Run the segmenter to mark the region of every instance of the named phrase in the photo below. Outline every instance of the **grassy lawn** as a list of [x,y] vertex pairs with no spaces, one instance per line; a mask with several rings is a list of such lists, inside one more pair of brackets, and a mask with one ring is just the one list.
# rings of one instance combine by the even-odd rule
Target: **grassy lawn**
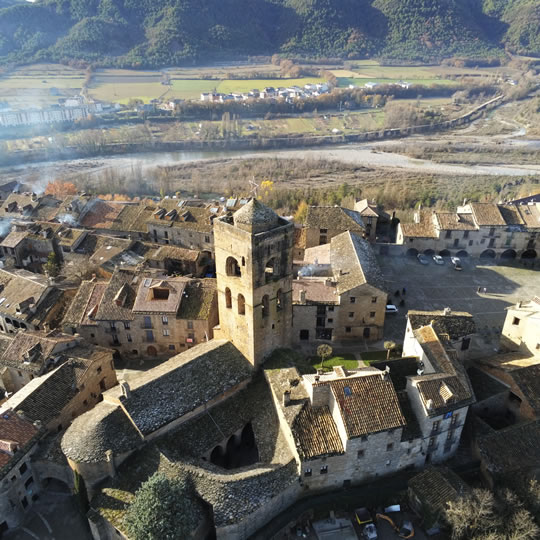
[[[276,349],[272,354],[265,364],[265,369],[281,369],[291,367],[296,367],[301,374],[314,373],[320,368],[320,358],[316,356],[307,357],[291,349]],[[324,361],[324,371],[332,371],[334,366],[342,366],[348,369],[356,369],[358,366],[358,362],[351,353],[350,354],[336,355]]]
[[218,89],[217,88],[221,81],[213,80],[189,80],[172,80],[170,90],[167,96],[183,99],[200,99],[200,94],[204,92],[211,92]]
[[365,363],[369,364],[373,362],[379,362],[387,359],[387,350],[381,351],[370,351],[361,353],[361,358]]
[[331,358],[324,360],[324,365],[321,366],[321,362],[319,356],[310,357],[309,360],[311,364],[315,370],[319,369],[323,369],[326,371],[332,371],[334,366],[342,366],[346,369],[356,369],[358,366],[358,361],[353,354],[344,353],[346,354],[332,356]]

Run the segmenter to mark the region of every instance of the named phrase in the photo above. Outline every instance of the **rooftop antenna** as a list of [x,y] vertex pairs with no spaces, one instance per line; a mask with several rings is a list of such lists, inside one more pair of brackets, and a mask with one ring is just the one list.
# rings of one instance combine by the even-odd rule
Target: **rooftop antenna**
[[253,196],[254,199],[257,199],[258,195],[258,190],[260,186],[260,185],[255,182],[255,177],[253,176],[252,180],[249,181],[249,183],[252,187],[251,192]]

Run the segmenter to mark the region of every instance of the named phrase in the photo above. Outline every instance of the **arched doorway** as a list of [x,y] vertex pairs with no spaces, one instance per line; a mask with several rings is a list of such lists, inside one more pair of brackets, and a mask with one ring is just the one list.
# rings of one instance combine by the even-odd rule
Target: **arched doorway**
[[464,258],[469,256],[468,252],[465,250],[461,250],[457,252],[456,255],[459,258]]
[[483,259],[493,259],[497,256],[496,255],[495,251],[491,249],[486,249],[488,250],[484,250],[480,255],[480,258]]
[[515,259],[517,255],[516,251],[512,249],[508,249],[501,254],[501,259]]
[[417,249],[413,248],[411,248],[407,250],[406,254],[407,256],[416,257],[418,254],[419,253]]
[[435,253],[436,252],[432,249],[427,249],[423,251],[426,256],[433,256]]
[[537,257],[537,252],[533,249],[528,249],[522,253],[521,256],[522,259],[533,259]]
[[157,356],[157,349],[153,346],[148,346],[147,348],[147,352],[148,356]]
[[449,257],[451,256],[451,252],[449,250],[445,249],[439,252],[439,255],[442,257]]

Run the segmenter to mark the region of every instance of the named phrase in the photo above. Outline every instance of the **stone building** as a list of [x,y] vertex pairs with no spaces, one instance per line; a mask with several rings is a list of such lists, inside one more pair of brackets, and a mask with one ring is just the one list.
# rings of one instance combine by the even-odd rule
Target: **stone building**
[[378,205],[365,199],[356,202],[353,210],[359,213],[365,225],[365,238],[372,243],[376,242],[378,235],[388,239],[391,217],[387,213],[378,208]]
[[468,359],[477,331],[474,319],[470,313],[452,311],[449,307],[441,311],[430,311],[408,310],[407,317],[406,336],[409,337],[413,335],[414,331],[426,326],[431,325],[437,334],[443,336],[446,341],[450,344],[455,351],[459,359],[463,361]]
[[73,419],[91,408],[101,401],[103,392],[116,385],[117,381],[112,358],[113,350],[86,344],[76,344],[75,346],[56,353],[53,369],[35,378],[9,398],[0,408],[0,415],[11,409],[22,413],[26,419],[41,426],[49,433],[56,433],[68,427]]
[[436,332],[434,323],[412,330],[408,325],[403,346],[403,355],[419,358],[419,367],[418,374],[407,378],[407,392],[411,399],[412,408],[418,421],[426,449],[426,464],[440,462],[452,456],[457,449],[469,407],[475,402],[475,397],[465,369],[446,334]]
[[4,533],[8,530],[19,526],[24,518],[25,513],[31,508],[36,498],[36,483],[31,462],[31,457],[36,451],[38,442],[43,434],[39,427],[12,410],[5,410],[0,416],[0,533]]
[[218,316],[215,280],[165,276],[158,272],[141,272],[117,268],[109,281],[90,280],[82,283],[63,320],[63,327],[66,332],[79,334],[90,343],[111,347],[126,357],[144,357],[171,356],[196,344],[210,340],[213,336],[213,327],[217,324]]
[[347,231],[363,236],[366,231],[364,222],[359,212],[341,207],[337,206],[309,206],[304,223],[298,236],[296,253],[294,258],[301,258],[301,250],[326,244],[335,236]]
[[533,259],[537,257],[537,237],[540,230],[540,205],[536,203],[523,205],[480,203],[469,203],[457,208],[456,212],[437,212],[419,211],[415,213],[414,223],[399,223],[397,235],[397,244],[405,246],[407,254],[424,253],[428,255],[454,256],[463,257],[470,256],[490,258],[498,257],[512,259],[519,257],[525,259]]
[[0,269],[0,332],[11,334],[15,333],[18,329],[28,329],[33,330],[46,329],[53,329],[57,327],[67,303],[71,301],[72,295],[71,291],[61,289],[51,284],[44,276],[32,273],[25,270],[6,270]]
[[1,387],[8,393],[16,392],[35,378],[58,366],[58,362],[62,354],[69,349],[75,347],[80,343],[81,339],[54,331],[48,332],[39,331],[19,330],[0,356],[0,375]]
[[184,201],[180,201],[176,199],[163,199],[146,222],[150,241],[159,244],[174,245],[188,249],[213,252],[214,247],[213,230],[213,221],[216,216],[209,208],[194,207],[185,205]]
[[15,265],[20,268],[26,268],[33,271],[43,273],[42,266],[47,261],[50,254],[54,253],[57,263],[61,264],[63,260],[63,253],[52,227],[32,222],[14,222],[12,231],[7,236],[0,245],[2,252],[5,257],[13,257],[15,260]]
[[217,338],[230,340],[254,365],[259,365],[276,348],[289,346],[291,340],[292,262],[293,223],[277,216],[275,212],[253,198],[231,217],[221,217],[214,221],[215,251],[220,326],[214,331]]
[[528,302],[521,302],[508,308],[507,314],[503,328],[501,338],[501,346],[506,349],[512,351],[518,351],[531,355],[540,355],[540,297],[535,297]]
[[[75,420],[63,436],[61,446],[71,468],[83,477],[91,498],[90,525],[95,539],[125,538],[124,515],[137,489],[157,470],[171,477],[183,475],[193,484],[193,501],[205,501],[209,529],[219,540],[241,540],[249,536],[311,489],[324,489],[360,482],[412,466],[417,467],[452,456],[457,446],[468,404],[474,400],[445,341],[444,355],[422,352],[431,361],[406,358],[395,360],[389,368],[367,367],[348,372],[339,367],[329,374],[300,376],[294,368],[258,370],[269,355],[290,345],[292,322],[292,257],[293,225],[254,199],[232,215],[215,219],[215,250],[220,324],[215,330],[215,339],[201,343],[103,394],[103,401]],[[119,273],[118,283],[106,299],[116,309],[126,309],[133,277]],[[83,302],[84,325],[96,304]],[[142,287],[164,289],[169,285],[152,281]],[[425,338],[421,344],[435,349],[439,339],[435,333],[434,343]],[[343,276],[355,270],[342,261]],[[352,247],[354,241],[349,234],[345,238]],[[93,318],[99,319],[99,305]]]
[[332,238],[330,242],[323,246],[307,249],[305,253],[304,267],[300,270],[298,279],[293,280],[293,343],[313,343],[319,341],[339,341],[355,339],[372,340],[382,339],[383,334],[387,296],[383,277],[373,252],[368,242],[351,232],[346,232]]

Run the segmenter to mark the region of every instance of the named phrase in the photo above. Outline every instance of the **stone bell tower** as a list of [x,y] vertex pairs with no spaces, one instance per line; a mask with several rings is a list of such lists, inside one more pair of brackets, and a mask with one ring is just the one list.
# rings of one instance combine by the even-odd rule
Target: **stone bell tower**
[[257,367],[276,348],[290,346],[292,326],[292,268],[293,224],[280,217],[272,210],[257,200],[252,199],[233,215],[214,220],[214,239],[220,325],[214,332],[215,339],[228,339]]

